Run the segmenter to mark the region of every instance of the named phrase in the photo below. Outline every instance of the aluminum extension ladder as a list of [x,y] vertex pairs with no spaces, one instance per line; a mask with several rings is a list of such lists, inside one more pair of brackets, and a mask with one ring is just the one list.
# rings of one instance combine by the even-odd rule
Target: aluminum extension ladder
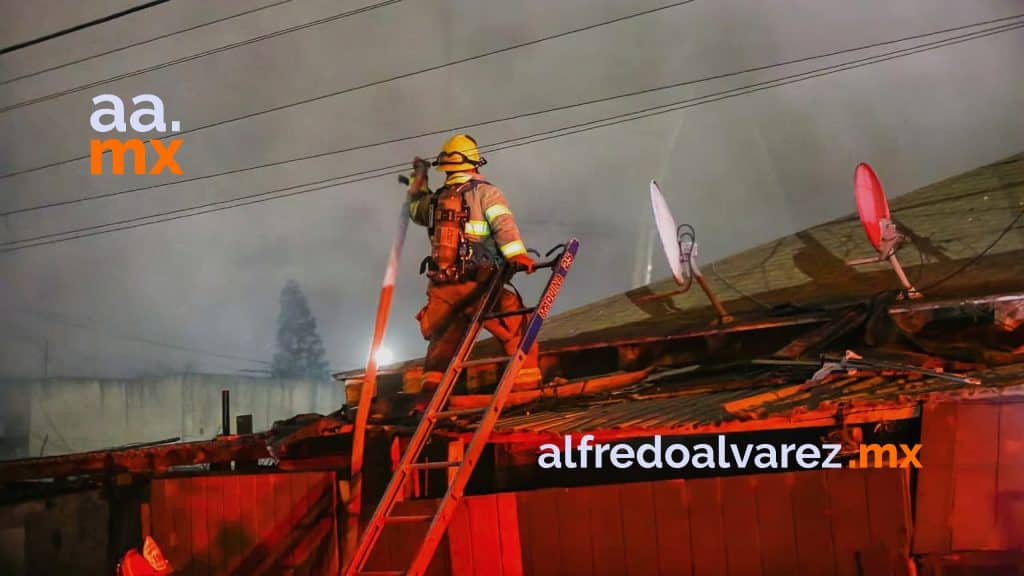
[[[388,574],[420,576],[426,571],[463,495],[463,491],[490,436],[528,351],[533,344],[575,258],[579,245],[578,239],[571,238],[565,245],[561,253],[547,262],[539,263],[535,268],[551,268],[552,272],[537,306],[503,313],[490,312],[498,300],[506,282],[514,272],[509,265],[503,266],[494,276],[478,307],[454,357],[444,374],[384,493],[373,514],[345,571],[346,576]],[[510,358],[488,406],[482,409],[443,410],[485,320],[517,314],[530,315],[525,331],[514,356]],[[363,570],[386,524],[397,522],[413,522],[430,520],[430,525],[407,571],[384,572]],[[457,468],[433,516],[392,516],[392,511],[405,483],[415,471]],[[482,412],[482,418],[465,450],[462,461],[418,462],[419,457],[439,419]]]

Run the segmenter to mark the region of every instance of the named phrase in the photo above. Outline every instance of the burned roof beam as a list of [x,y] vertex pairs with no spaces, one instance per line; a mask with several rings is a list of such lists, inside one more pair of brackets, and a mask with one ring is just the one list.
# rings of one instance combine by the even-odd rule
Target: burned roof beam
[[[770,318],[760,317],[744,321],[739,319],[725,326],[715,326],[699,325],[684,327],[676,332],[663,335],[628,337],[598,342],[590,342],[578,344],[565,344],[551,343],[545,348],[542,341],[541,356],[550,356],[579,351],[628,345],[647,344],[727,334],[783,328],[802,325],[827,323],[833,320],[834,315],[819,313]],[[406,362],[399,367],[378,371],[378,375],[394,374],[402,372],[419,364],[421,360]],[[492,363],[496,365],[508,361],[506,356],[497,356],[490,358],[472,359],[473,365],[478,366]],[[339,380],[358,379],[364,376],[362,369],[333,374],[334,378]]]
[[[575,430],[567,432],[516,430],[496,431],[490,441],[495,444],[526,444],[562,441],[566,434],[577,438],[584,434],[591,434],[598,443],[656,436],[685,436],[809,428],[833,426],[839,424],[839,415],[837,407],[831,406],[823,409],[787,416],[777,416],[759,419],[731,420],[713,424],[699,424],[643,428],[639,427],[584,430]],[[856,411],[844,417],[847,424],[859,424],[912,419],[920,416],[920,408],[917,404],[907,405],[885,403],[870,407],[858,407]],[[467,440],[472,432],[443,433],[438,436],[458,437]]]
[[242,461],[253,461],[270,457],[267,447],[265,434],[221,440],[175,444],[113,451],[99,451],[38,458],[23,459],[0,462],[0,483],[4,483],[37,479],[119,473],[155,473],[168,471],[171,467],[202,464],[228,463],[233,460]]
[[906,301],[889,306],[889,313],[894,314],[901,314],[944,309],[961,309],[975,307],[982,307],[989,308],[999,303],[1007,303],[1024,302],[1024,292],[1010,292],[1012,293],[994,294],[968,298],[936,300]]
[[783,359],[797,359],[812,350],[820,350],[837,339],[847,334],[862,324],[867,317],[867,311],[862,307],[858,306],[847,311],[831,322],[821,325],[792,341],[772,355],[772,358]]

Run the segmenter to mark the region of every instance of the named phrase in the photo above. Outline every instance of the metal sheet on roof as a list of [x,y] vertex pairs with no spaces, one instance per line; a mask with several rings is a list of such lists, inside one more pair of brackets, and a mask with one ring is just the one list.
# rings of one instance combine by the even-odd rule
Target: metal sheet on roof
[[[983,383],[977,386],[911,373],[898,373],[861,370],[853,374],[837,374],[815,385],[796,381],[781,385],[738,387],[710,391],[697,380],[688,380],[687,386],[668,398],[663,391],[651,396],[631,395],[597,401],[584,398],[568,399],[560,405],[504,416],[497,424],[496,433],[529,432],[551,434],[566,434],[592,431],[677,429],[681,431],[698,429],[741,420],[787,417],[844,403],[860,405],[910,405],[934,395],[950,394],[967,396],[983,394],[1024,393],[1024,363],[994,369],[979,375]],[[730,412],[725,407],[738,401],[753,399],[759,396],[765,398],[747,411]],[[664,389],[666,378],[658,381]]]

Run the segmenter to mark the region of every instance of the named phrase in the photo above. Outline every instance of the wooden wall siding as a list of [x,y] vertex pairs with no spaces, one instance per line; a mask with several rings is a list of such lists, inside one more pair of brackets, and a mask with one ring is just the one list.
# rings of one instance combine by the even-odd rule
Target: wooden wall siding
[[336,566],[336,528],[334,520],[333,472],[208,476],[153,480],[151,489],[149,530],[176,569],[176,574],[200,576],[277,574],[293,568],[295,574],[322,574]]
[[[422,541],[428,527],[428,521],[390,523],[385,526],[364,568],[365,572],[405,571],[409,566],[413,557]],[[435,499],[428,500],[423,499],[397,502],[391,515],[395,516],[429,515],[434,513],[439,502]],[[430,576],[441,576],[453,574],[448,552],[450,539],[446,535],[438,546],[427,572]],[[457,516],[449,526],[456,524],[459,519]]]
[[[450,565],[450,575],[455,576],[479,575],[502,576],[519,576],[523,575],[522,554],[519,537],[519,524],[516,493],[503,493],[464,498],[448,530]],[[439,557],[445,549],[443,545],[438,552]]]
[[[904,470],[838,470],[614,485],[566,489],[560,488],[516,493],[524,575],[640,575],[725,576],[791,574],[853,576],[861,574],[858,565],[871,560],[878,574],[901,574],[909,543],[909,500]],[[493,573],[478,571],[453,571],[453,575]]]
[[914,548],[916,554],[941,554],[956,551],[1024,550],[1024,402],[975,403],[947,403],[926,405],[923,412],[921,461],[923,466],[918,479]]

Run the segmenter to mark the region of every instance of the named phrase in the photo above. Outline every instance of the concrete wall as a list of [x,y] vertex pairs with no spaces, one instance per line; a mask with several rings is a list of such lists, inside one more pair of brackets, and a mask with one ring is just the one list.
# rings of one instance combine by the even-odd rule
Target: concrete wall
[[[0,383],[3,396],[22,407],[19,412],[5,416],[6,422],[20,422],[18,433],[24,448],[0,455],[6,457],[50,455],[99,449],[130,443],[153,441],[173,437],[191,440],[209,439],[220,433],[221,418],[220,391],[230,389],[232,426],[238,414],[253,414],[254,431],[267,430],[274,421],[309,412],[328,414],[344,404],[344,392],[339,383],[245,377],[241,376],[195,374],[128,380],[54,379]],[[27,411],[27,424],[22,417],[21,411]]]
[[29,437],[29,394],[17,386],[0,382],[0,460],[24,457],[28,455]]

